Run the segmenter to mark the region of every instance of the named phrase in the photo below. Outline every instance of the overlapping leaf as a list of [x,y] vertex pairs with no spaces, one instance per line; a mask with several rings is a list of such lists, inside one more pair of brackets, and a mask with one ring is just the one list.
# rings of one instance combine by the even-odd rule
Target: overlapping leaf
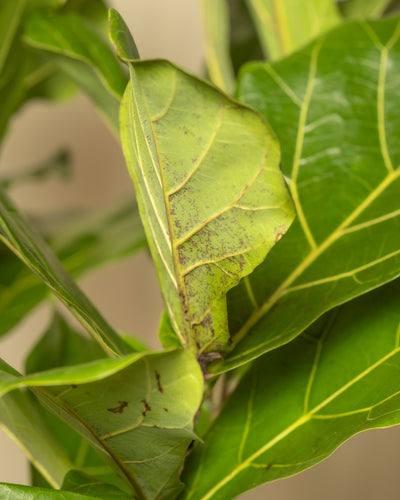
[[120,100],[126,84],[126,77],[109,47],[83,19],[74,13],[70,13],[46,15],[41,14],[32,17],[27,25],[24,40],[36,49],[40,49],[48,53],[50,63],[54,62],[89,96],[115,132],[118,131],[118,117]]
[[241,364],[292,339],[324,312],[335,306],[391,280],[400,274],[400,149],[399,145],[400,119],[393,104],[399,101],[400,49],[400,26],[397,18],[373,23],[349,23],[290,58],[274,65],[252,64],[242,73],[239,96],[267,116],[283,145],[282,169],[291,179],[289,185],[299,216],[287,234],[270,253],[267,260],[249,277],[247,307],[245,303],[245,288],[234,290],[231,299],[231,329],[234,341],[239,343],[224,366],[214,367],[219,370]]
[[[144,61],[130,64],[131,80],[124,97],[121,109],[121,131],[125,155],[137,192],[139,207],[153,258],[156,264],[164,298],[171,321],[182,343],[201,352],[210,352],[225,348],[229,338],[226,309],[226,292],[254,269],[263,259],[280,235],[285,232],[293,217],[292,207],[279,167],[279,148],[272,135],[256,113],[232,100],[207,84],[166,61]],[[120,34],[127,31],[122,21],[115,28],[118,51],[126,60],[131,57],[119,43]]]
[[193,422],[202,398],[203,376],[199,366],[193,355],[180,349],[146,354],[134,354],[117,359],[105,359],[82,365],[62,368],[23,377],[14,377],[10,374],[3,374],[0,379],[0,395],[22,386],[39,387],[35,392],[44,404],[85,437],[105,460],[109,462],[134,490],[139,499],[160,499],[175,498],[182,486],[179,480],[179,472],[189,444],[194,437]]
[[3,500],[37,500],[41,499],[52,500],[97,500],[100,498],[118,498],[122,500],[125,500],[130,497],[122,492],[118,493],[119,497],[107,496],[100,497],[97,493],[95,496],[66,491],[64,490],[53,490],[45,488],[34,487],[12,484],[0,483],[0,495]]
[[[367,429],[394,425],[400,423],[400,308],[400,280],[352,301],[338,309],[330,312],[297,339],[257,360],[234,392],[204,439],[206,444],[195,449],[185,470],[184,478],[188,486],[182,498],[189,500],[212,500],[231,498],[256,485],[295,474],[322,460],[344,441],[354,434]],[[229,454],[222,451],[228,449]]]
[[[48,427],[43,417],[41,407],[31,394],[21,391],[15,391],[0,398],[0,426],[23,450],[26,455],[49,483],[56,488],[60,487],[65,475],[72,467],[72,463]],[[10,377],[18,376],[18,373],[0,359],[0,376]]]
[[334,0],[308,0],[299,4],[298,0],[246,0],[252,14],[255,24],[258,30],[259,38],[265,54],[269,60],[276,60],[290,54],[317,36],[335,26],[340,21],[340,16]]
[[83,293],[60,263],[56,256],[41,237],[23,218],[4,193],[0,189],[0,241],[4,242],[58,297],[87,329],[103,348],[107,352],[112,355],[127,352],[127,348],[122,340],[109,325],[90,301]]
[[[101,265],[130,256],[135,252],[146,246],[146,242],[136,205],[133,201],[128,200],[117,206],[108,207],[96,214],[79,214],[79,220],[75,217],[51,230],[47,230],[49,243],[67,270],[76,278]],[[12,328],[34,307],[48,295],[48,289],[36,276],[2,244],[0,251],[0,263],[2,271],[0,278],[0,312],[2,320],[0,326],[0,335],[7,333]]]

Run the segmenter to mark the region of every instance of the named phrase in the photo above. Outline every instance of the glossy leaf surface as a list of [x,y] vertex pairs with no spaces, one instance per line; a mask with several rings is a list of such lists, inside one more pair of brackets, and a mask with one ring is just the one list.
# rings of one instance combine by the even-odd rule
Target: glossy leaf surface
[[[299,216],[287,234],[271,252],[265,262],[249,277],[247,288],[233,290],[231,298],[231,332],[238,345],[225,366],[214,367],[218,370],[241,364],[292,339],[324,312],[337,305],[395,278],[400,272],[400,150],[399,145],[400,119],[393,105],[399,99],[400,49],[400,26],[397,18],[368,24],[356,23],[346,24],[294,56],[274,65],[251,64],[242,74],[239,92],[241,99],[257,108],[267,116],[283,145],[282,167],[285,175],[290,178],[289,187]],[[250,289],[246,307],[245,297]]]
[[108,461],[135,491],[139,499],[159,499],[174,498],[180,490],[179,471],[189,445],[194,438],[193,422],[202,398],[203,376],[197,361],[187,350],[172,350],[159,353],[135,354],[117,359],[105,359],[82,365],[61,368],[23,377],[1,376],[0,395],[21,386],[40,387],[34,391],[44,404],[84,436],[104,459]]
[[131,76],[121,107],[121,130],[124,152],[137,192],[139,208],[149,244],[157,268],[165,303],[173,326],[183,344],[201,353],[225,349],[229,339],[225,294],[261,262],[280,234],[285,232],[293,218],[292,206],[279,167],[279,148],[267,127],[253,111],[240,105],[209,85],[166,61],[147,61],[130,64]]
[[23,218],[4,193],[0,191],[0,240],[8,246],[56,295],[71,311],[100,344],[107,353],[114,355],[126,352],[126,347],[124,343],[108,324],[87,297],[82,292],[42,238]]
[[265,54],[269,60],[276,60],[288,55],[303,46],[314,38],[338,24],[340,17],[336,4],[333,0],[308,0],[304,3],[297,0],[246,0],[252,14],[255,24],[258,30],[259,38]]
[[259,484],[295,474],[322,460],[344,441],[360,431],[394,425],[400,423],[400,383],[398,374],[400,367],[400,280],[368,294],[330,312],[297,339],[257,360],[234,392],[204,439],[205,445],[198,445],[189,459],[184,478],[189,484],[183,499],[203,500],[232,498],[244,491]]

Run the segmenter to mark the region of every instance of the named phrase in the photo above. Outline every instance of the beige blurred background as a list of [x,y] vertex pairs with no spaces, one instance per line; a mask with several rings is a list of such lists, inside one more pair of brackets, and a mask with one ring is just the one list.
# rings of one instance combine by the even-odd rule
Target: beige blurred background
[[[60,105],[33,103],[26,107],[13,122],[0,161],[2,173],[35,164],[62,147],[70,148],[74,161],[74,180],[66,183],[52,179],[36,186],[18,188],[14,193],[21,208],[39,214],[44,214],[68,206],[94,209],[120,199],[133,190],[118,143],[98,117],[91,103],[82,95],[73,101]],[[400,496],[400,484],[398,480],[400,457],[400,428],[362,433],[344,445],[331,457],[323,463],[304,473],[293,478],[269,484],[244,495],[240,499],[307,500],[398,500]],[[141,335],[155,348],[158,344],[156,333],[162,306],[156,277],[150,260],[146,253],[142,253],[119,265],[110,265],[82,280],[81,286],[104,315],[115,328]],[[198,0],[110,0],[109,4],[119,10],[133,32],[142,57],[166,57],[198,73],[202,72],[203,64],[202,33]],[[10,335],[0,341],[0,355],[18,369],[22,369],[24,357],[45,327],[48,317],[47,307],[42,306],[32,314]],[[28,467],[23,454],[11,440],[0,430],[0,481],[29,484]]]

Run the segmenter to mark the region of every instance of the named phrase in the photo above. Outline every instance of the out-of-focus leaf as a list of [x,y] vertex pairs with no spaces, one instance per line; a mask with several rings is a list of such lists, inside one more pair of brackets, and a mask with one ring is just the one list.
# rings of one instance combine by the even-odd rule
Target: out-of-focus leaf
[[324,459],[345,440],[361,431],[400,424],[400,307],[400,280],[352,301],[339,309],[331,312],[294,341],[266,355],[255,362],[238,386],[204,438],[205,444],[196,446],[189,458],[183,477],[188,486],[182,498],[194,500],[222,500],[235,497],[245,490],[262,483],[293,475]]
[[[119,260],[129,256],[147,245],[137,210],[136,203],[132,200],[127,200],[117,206],[105,209],[95,214],[83,214],[58,228],[51,231],[49,238],[50,245],[55,251],[64,266],[74,277],[78,277],[96,267],[115,260]],[[23,318],[27,313],[47,296],[49,290],[2,243],[0,249],[0,263],[2,271],[0,275],[0,313],[2,320],[0,324],[0,335],[5,334]]]
[[2,376],[0,384],[0,394],[22,386],[35,387],[42,386],[34,391],[44,404],[84,436],[104,459],[108,460],[133,489],[140,499],[160,499],[174,498],[180,491],[179,471],[189,444],[194,438],[193,430],[194,418],[202,399],[203,383],[203,374],[194,356],[188,351],[180,349],[142,354],[132,354],[121,358],[100,360],[88,364],[52,370],[24,377]]
[[340,15],[334,0],[246,0],[253,17],[265,55],[270,60],[276,60],[290,54],[324,32],[334,27],[340,20]]
[[80,88],[86,92],[115,132],[118,130],[118,116],[120,100],[126,84],[126,78],[118,62],[109,47],[83,19],[74,13],[66,13],[62,15],[53,14],[49,15],[40,15],[32,16],[26,27],[24,39],[31,46],[44,51],[48,53],[50,61],[55,62],[76,84]]
[[[17,390],[0,398],[0,426],[12,440],[16,442],[35,466],[51,485],[55,487],[60,487],[65,475],[72,467],[72,463],[53,435],[46,424],[41,407],[31,394]],[[18,376],[17,372],[0,359],[0,376]]]
[[289,180],[289,186],[299,216],[286,235],[271,252],[265,262],[249,277],[248,281],[232,292],[230,304],[231,333],[237,346],[229,356],[226,365],[213,368],[218,370],[239,365],[291,340],[322,314],[333,307],[395,278],[400,274],[400,142],[400,117],[393,105],[400,97],[398,81],[400,72],[400,24],[397,18],[381,21],[347,23],[292,57],[272,65],[262,63],[249,65],[242,74],[239,93],[241,99],[258,109],[270,122],[282,144],[282,170]]
[[100,359],[105,357],[105,353],[93,339],[85,337],[71,328],[65,320],[59,313],[55,313],[49,326],[39,341],[34,347],[27,358],[25,364],[27,374],[48,370],[53,368],[70,366]]
[[212,82],[223,90],[230,94],[234,91],[235,82],[231,60],[230,61],[229,44],[230,37],[229,28],[229,10],[227,0],[201,0],[203,15],[203,21],[205,29],[206,53],[206,57],[208,73]]
[[381,16],[389,5],[391,0],[346,0],[340,5],[341,9],[346,17],[355,18],[377,18]]
[[36,181],[45,179],[50,176],[55,175],[59,175],[64,178],[69,178],[71,171],[70,166],[71,166],[69,153],[65,150],[61,150],[46,161],[32,167],[27,170],[19,171],[15,174],[0,177],[0,187],[8,189],[29,181]]
[[[285,232],[294,217],[293,210],[279,167],[279,148],[272,135],[256,113],[234,101],[207,84],[166,61],[146,61],[130,64],[131,81],[127,88],[121,108],[121,130],[124,152],[131,175],[135,184],[141,216],[158,273],[162,291],[171,322],[182,343],[201,353],[225,349],[229,339],[225,293],[259,264],[276,241],[278,233]],[[126,28],[122,22],[118,29],[123,32]]]
[[262,51],[252,19],[248,10],[246,0],[228,0],[230,12],[230,51],[231,59],[235,74],[237,73],[243,64],[249,61],[260,60],[264,59]]
[[[98,500],[98,496],[81,495],[77,493],[73,492],[54,490],[43,488],[4,483],[0,483],[0,497],[5,500]],[[127,497],[124,496],[119,497],[123,500]]]
[[91,334],[107,353],[113,356],[126,352],[126,346],[122,340],[114,331],[76,284],[49,247],[42,238],[23,218],[4,193],[0,189],[0,238],[56,295],[71,311]]

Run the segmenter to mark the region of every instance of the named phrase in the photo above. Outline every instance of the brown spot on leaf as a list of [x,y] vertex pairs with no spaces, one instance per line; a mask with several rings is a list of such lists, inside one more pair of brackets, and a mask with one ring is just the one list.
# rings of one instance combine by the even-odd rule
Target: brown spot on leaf
[[144,410],[143,410],[142,414],[145,418],[147,412],[152,410],[151,409],[151,408],[146,400],[147,399],[142,399],[141,402],[142,402],[144,406]]
[[78,386],[79,385],[73,384],[71,386],[72,389],[76,389]]
[[124,410],[128,405],[128,402],[124,401],[118,401],[119,405],[118,407],[112,408],[107,409],[107,411],[114,413],[117,413],[122,414]]
[[157,383],[157,387],[159,392],[162,393],[164,392],[161,384],[160,377],[160,375],[156,370],[154,371]]
[[168,409],[167,408],[163,408],[164,411],[167,412],[168,412]]

